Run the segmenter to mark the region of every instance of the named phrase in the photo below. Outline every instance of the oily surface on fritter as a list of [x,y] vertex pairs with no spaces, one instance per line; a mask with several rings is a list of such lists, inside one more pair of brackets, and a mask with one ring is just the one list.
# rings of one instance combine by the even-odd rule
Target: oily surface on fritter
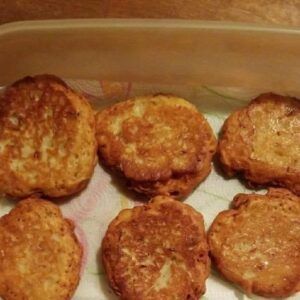
[[226,278],[238,284],[248,292],[268,297],[284,297],[294,293],[300,289],[300,198],[285,189],[270,189],[267,195],[249,194],[240,194],[235,197],[232,210],[221,212],[214,221],[209,231],[208,236],[211,254],[218,268]]
[[245,108],[232,114],[227,120],[224,125],[222,135],[219,146],[220,159],[224,166],[225,170],[230,175],[236,172],[241,172],[249,180],[255,183],[262,184],[273,184],[287,187],[297,194],[300,194],[300,100],[293,98],[280,96],[273,94],[264,94],[255,99]]
[[[136,190],[154,195],[158,193],[159,188],[168,187],[168,180],[179,181],[179,185],[182,176],[188,176],[198,180],[186,180],[188,184],[192,183],[193,187],[207,176],[210,170],[211,159],[216,147],[216,142],[209,124],[193,105],[182,99],[171,96],[158,95],[138,98],[119,103],[99,113],[97,117],[97,137],[100,155],[106,164],[122,172],[133,183],[132,185]],[[162,182],[162,185],[156,186],[154,182]],[[171,184],[169,189],[175,189]],[[163,194],[169,194],[167,189]]]
[[208,249],[205,236],[203,219],[201,215],[187,205],[163,196],[154,198],[148,205],[123,210],[110,225],[102,243],[102,259],[110,285],[122,299],[142,299],[146,300],[163,299],[177,300],[188,299],[198,299],[205,290],[205,281],[209,273],[209,266]]
[[29,198],[19,202],[11,212],[0,219],[0,297],[5,300],[18,300],[22,299],[31,300],[66,300],[71,298],[78,284],[81,264],[82,250],[74,234],[74,226],[67,220],[63,219],[60,210],[56,205],[38,198]]
[[0,191],[13,196],[22,197],[38,192],[54,197],[67,195],[75,192],[83,188],[92,174],[95,161],[96,146],[94,117],[91,108],[85,99],[71,90],[60,80],[54,76],[44,75],[45,76],[27,77],[8,87],[0,100]]

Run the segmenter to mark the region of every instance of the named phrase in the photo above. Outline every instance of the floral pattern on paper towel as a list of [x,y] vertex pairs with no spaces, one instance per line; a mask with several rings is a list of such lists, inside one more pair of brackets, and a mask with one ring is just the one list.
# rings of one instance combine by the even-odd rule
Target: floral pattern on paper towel
[[116,100],[123,100],[127,99],[130,95],[132,84],[133,83],[127,82],[115,82],[103,80],[99,81],[102,91],[102,95],[101,95],[103,99]]
[[103,171],[101,167],[97,165],[95,168],[93,176],[86,189],[81,192],[76,198],[71,200],[64,204],[62,208],[65,217],[69,218],[77,222],[81,222],[90,217],[96,206],[103,196],[109,184],[109,176]]
[[81,268],[80,273],[80,277],[82,277],[86,266],[87,264],[88,259],[89,247],[88,243],[87,238],[84,232],[80,226],[76,221],[72,220],[75,226],[75,233],[82,247],[83,252]]

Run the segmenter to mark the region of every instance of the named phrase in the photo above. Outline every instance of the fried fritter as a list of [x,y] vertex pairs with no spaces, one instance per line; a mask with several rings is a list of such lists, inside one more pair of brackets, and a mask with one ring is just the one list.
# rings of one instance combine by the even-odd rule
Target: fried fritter
[[221,212],[214,221],[208,233],[208,239],[212,258],[220,272],[229,280],[240,286],[248,293],[254,293],[266,297],[286,297],[300,290],[300,198],[284,188],[271,188],[266,195],[250,194],[238,194],[233,201],[233,209]]
[[162,95],[135,98],[119,103],[98,113],[96,123],[97,140],[99,145],[99,153],[102,160],[106,165],[121,172],[129,181],[129,187],[148,196],[163,195],[170,195],[177,198],[181,198],[188,195],[210,172],[212,157],[216,150],[216,140],[208,123],[192,104],[180,98]]
[[53,197],[59,197],[75,193],[84,188],[92,175],[96,159],[96,152],[97,146],[95,136],[95,123],[93,111],[84,97],[74,92],[62,81],[56,77],[47,75],[32,77],[26,77],[7,88],[0,101],[0,192],[16,197],[24,197],[32,194],[39,193]]
[[300,196],[300,102],[298,99],[276,95],[271,93],[262,95],[250,102],[248,106],[232,114],[226,121],[223,128],[218,150],[225,172],[232,177],[235,173],[241,173],[250,182],[261,185],[270,185],[286,187]]
[[58,207],[53,203],[37,198],[29,198],[19,202],[16,207],[11,210],[9,214],[3,216],[0,221],[0,297],[5,300],[66,300],[71,298],[78,284],[81,265],[82,249],[74,233],[74,227],[71,221],[64,219]]
[[167,300],[198,299],[205,291],[205,281],[209,274],[210,264],[202,215],[189,206],[166,196],[157,196],[146,205],[124,210],[111,222],[102,243],[102,259],[110,285],[121,299],[131,300],[152,300],[162,299]]

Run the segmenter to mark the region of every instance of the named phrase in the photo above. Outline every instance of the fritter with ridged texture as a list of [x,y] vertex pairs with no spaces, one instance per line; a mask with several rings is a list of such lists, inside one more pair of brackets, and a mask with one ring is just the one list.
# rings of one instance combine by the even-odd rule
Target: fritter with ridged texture
[[92,175],[96,159],[96,147],[94,114],[86,99],[72,90],[59,78],[49,75],[41,75],[34,77],[27,77],[15,83],[6,89],[0,101],[0,192],[16,197],[24,197],[34,194],[43,194],[50,197],[58,197],[72,194],[84,189]]
[[48,201],[41,199],[32,197],[25,200],[21,200],[10,212],[10,213],[0,218],[0,297],[5,300],[42,300],[66,300],[71,298],[78,284],[81,265],[82,249],[74,233],[74,227],[71,221],[64,219],[58,207],[54,204]]
[[157,196],[146,205],[124,210],[111,222],[102,243],[102,260],[110,284],[115,292],[121,299],[132,300],[155,300],[159,299],[170,300],[197,300],[205,291],[205,281],[209,275],[210,263],[207,244],[202,215],[188,205],[165,196]]
[[208,239],[212,258],[220,272],[229,280],[243,288],[248,293],[252,293],[267,297],[286,297],[300,290],[300,198],[286,189],[276,188],[271,188],[266,195],[252,194],[238,194],[233,201],[232,209],[220,213],[215,219],[209,230]]
[[250,102],[248,106],[231,114],[224,124],[218,150],[220,156],[220,160],[226,173],[231,176],[237,173],[243,175],[250,184],[259,185],[269,185],[286,187],[298,195],[300,195],[300,100],[294,98],[281,96],[269,93],[262,95]]

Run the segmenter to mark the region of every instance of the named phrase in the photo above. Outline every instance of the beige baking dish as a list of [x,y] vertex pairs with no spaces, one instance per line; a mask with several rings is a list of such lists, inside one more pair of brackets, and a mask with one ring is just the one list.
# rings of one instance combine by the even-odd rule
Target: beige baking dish
[[[19,22],[0,26],[0,86],[4,86],[23,76],[44,73],[51,73],[68,79],[69,84],[91,96],[96,106],[139,94],[157,92],[171,92],[185,97],[197,105],[203,111],[217,133],[228,113],[262,91],[269,91],[299,95],[300,91],[298,84],[300,76],[300,30],[296,28],[286,28],[215,22],[164,20],[91,20],[70,20]],[[97,165],[92,181],[86,190],[74,199],[61,205],[65,215],[75,220],[78,234],[85,247],[85,269],[74,300],[115,299],[108,287],[101,267],[97,266],[96,257],[106,226],[119,210],[125,207],[131,207],[135,204],[114,185],[110,176]],[[209,177],[186,201],[204,214],[207,227],[219,210],[227,208],[234,194],[247,190],[236,180],[226,181],[214,171]],[[211,300],[230,299],[249,299],[245,295],[221,279],[214,272],[207,282],[207,291],[203,298]],[[13,204],[3,200],[0,204],[0,216],[8,211]],[[111,81],[117,81],[123,83],[107,84]],[[77,81],[73,79],[81,79],[89,81]]]

